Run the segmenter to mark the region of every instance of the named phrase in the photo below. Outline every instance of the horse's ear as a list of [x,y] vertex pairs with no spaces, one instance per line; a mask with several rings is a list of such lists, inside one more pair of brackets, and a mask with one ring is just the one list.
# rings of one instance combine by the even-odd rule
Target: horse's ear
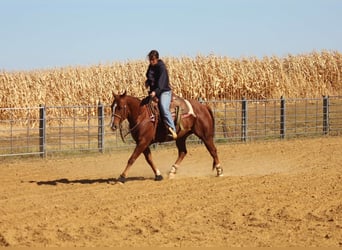
[[126,89],[122,95],[121,94],[122,97],[126,96],[127,92],[127,91]]
[[112,94],[115,99],[115,97],[116,95],[114,91],[112,91]]

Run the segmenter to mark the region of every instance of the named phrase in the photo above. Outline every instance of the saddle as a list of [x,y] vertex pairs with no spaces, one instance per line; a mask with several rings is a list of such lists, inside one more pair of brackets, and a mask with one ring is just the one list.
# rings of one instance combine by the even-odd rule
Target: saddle
[[[172,115],[176,128],[177,131],[182,130],[184,129],[181,122],[183,118],[185,118],[191,116],[196,117],[195,112],[194,114],[193,108],[190,102],[187,100],[174,94],[172,94],[172,96],[170,106],[170,111]],[[160,118],[159,111],[158,103],[158,99],[156,98],[152,101],[150,101],[146,104],[148,105],[148,109],[151,121],[154,122],[156,119],[156,117]]]

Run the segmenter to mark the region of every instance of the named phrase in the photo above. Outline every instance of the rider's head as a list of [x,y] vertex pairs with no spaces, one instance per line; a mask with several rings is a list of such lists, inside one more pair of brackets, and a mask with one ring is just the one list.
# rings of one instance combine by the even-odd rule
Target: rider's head
[[148,55],[148,58],[151,65],[156,65],[158,63],[159,55],[158,51],[156,50],[151,50]]

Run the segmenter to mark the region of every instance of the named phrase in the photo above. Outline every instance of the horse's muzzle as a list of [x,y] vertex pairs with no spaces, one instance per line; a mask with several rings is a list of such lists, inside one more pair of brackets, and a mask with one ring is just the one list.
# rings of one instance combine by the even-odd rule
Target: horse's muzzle
[[112,131],[116,131],[118,127],[116,124],[112,124],[111,127]]
[[109,125],[112,131],[116,131],[118,127],[118,126],[119,125],[115,124],[114,120],[114,116],[113,114],[111,121]]

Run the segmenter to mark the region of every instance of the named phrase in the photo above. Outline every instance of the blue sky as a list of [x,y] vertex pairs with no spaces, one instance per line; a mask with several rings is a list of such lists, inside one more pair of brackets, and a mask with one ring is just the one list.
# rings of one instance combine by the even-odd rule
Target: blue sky
[[4,0],[0,0],[0,21],[1,25],[0,54],[0,70],[10,71],[15,70],[26,70],[72,66],[84,66],[145,59],[148,52],[152,49],[159,50],[161,57],[166,56],[180,57],[212,54],[237,58],[248,56],[262,57],[275,55],[281,57],[290,54],[306,53],[323,49],[342,51],[342,0],[168,0]]

